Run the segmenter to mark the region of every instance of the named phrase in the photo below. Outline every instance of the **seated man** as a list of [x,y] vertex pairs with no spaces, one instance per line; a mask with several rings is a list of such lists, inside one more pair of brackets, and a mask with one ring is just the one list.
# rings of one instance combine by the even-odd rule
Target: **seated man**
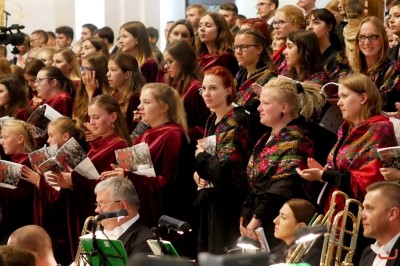
[[36,266],[52,266],[57,265],[56,261],[53,254],[52,244],[50,236],[47,233],[42,227],[35,225],[28,225],[20,228],[14,231],[10,236],[8,241],[8,245],[14,246],[18,246],[30,251],[35,255],[36,262]]
[[11,246],[4,245],[0,246],[0,266],[12,266],[16,265],[31,266],[35,266],[35,257],[32,252],[24,248],[17,246]]
[[119,177],[112,177],[97,184],[95,190],[97,205],[95,212],[99,213],[113,211],[121,209],[126,209],[128,213],[128,216],[121,218],[111,218],[102,220],[101,224],[104,228],[104,233],[112,240],[121,240],[128,256],[141,252],[148,253],[152,253],[150,248],[147,243],[147,240],[154,237],[150,229],[143,224],[139,216],[138,212],[140,204],[138,196],[134,186],[130,180]]
[[399,252],[400,246],[400,185],[398,184],[387,182],[376,182],[367,187],[367,193],[363,202],[362,223],[365,237],[373,238],[376,240],[375,244],[368,247],[363,251],[360,263],[359,265],[367,266],[374,265],[400,265],[400,256]]

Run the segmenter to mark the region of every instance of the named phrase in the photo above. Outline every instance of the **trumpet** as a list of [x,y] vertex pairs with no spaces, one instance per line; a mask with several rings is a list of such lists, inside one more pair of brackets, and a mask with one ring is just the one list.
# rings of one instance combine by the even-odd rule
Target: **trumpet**
[[[347,266],[353,266],[352,259],[355,252],[357,241],[358,233],[361,221],[362,205],[359,201],[349,198],[348,195],[340,191],[335,191],[332,196],[328,218],[327,224],[328,232],[325,236],[320,263],[320,266],[328,266],[332,265]],[[345,200],[345,205],[343,210],[334,215],[334,213],[337,207],[336,200],[337,196],[342,196]],[[355,214],[350,211],[350,206],[354,206],[357,209]],[[344,242],[346,236],[350,236],[350,241],[345,241],[350,244],[346,246]],[[347,221],[351,220],[351,229],[346,229]],[[347,252],[343,260],[342,261],[343,251]],[[331,222],[333,217],[333,223]]]
[[[97,218],[97,216],[90,216],[85,220],[81,234],[81,236],[91,233],[93,228],[94,223],[93,223]],[[86,263],[81,259],[82,255],[83,249],[81,242],[79,240],[79,245],[77,251],[74,262],[75,264],[75,266],[81,266],[82,261],[84,266]],[[96,225],[96,229],[95,231],[100,229],[100,223],[97,223]]]

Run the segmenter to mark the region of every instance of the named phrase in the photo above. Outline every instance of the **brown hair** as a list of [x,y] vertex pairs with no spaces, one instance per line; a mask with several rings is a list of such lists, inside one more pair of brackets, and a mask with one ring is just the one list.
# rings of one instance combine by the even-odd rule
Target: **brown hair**
[[138,21],[131,21],[123,24],[121,27],[131,34],[132,36],[136,38],[138,42],[137,45],[137,51],[136,58],[139,64],[139,67],[143,65],[147,59],[152,58],[153,58],[150,43],[148,38],[148,34],[146,28],[142,22]]
[[[205,12],[207,13],[203,14],[202,18],[207,15],[211,17],[216,25],[218,34],[215,42],[217,49],[216,54],[218,54],[224,51],[232,49],[232,45],[234,41],[233,37],[231,33],[228,25],[225,18],[220,14],[219,13],[211,12]],[[199,55],[205,53],[209,53],[205,44],[201,42],[200,38],[196,38],[196,54]]]
[[17,113],[20,108],[27,110],[30,114],[31,109],[26,88],[14,75],[10,74],[0,77],[0,84],[5,86],[9,94],[10,99],[8,105],[8,110],[3,106],[0,107],[0,117],[7,116],[14,117]]
[[120,107],[118,103],[114,97],[109,95],[98,95],[92,99],[89,105],[96,105],[96,106],[105,110],[110,114],[115,112],[117,114],[117,118],[115,122],[114,130],[118,135],[124,139],[128,146],[132,146],[132,143],[127,125],[124,117],[122,114]]
[[317,212],[317,210],[313,204],[307,200],[295,198],[290,200],[285,203],[289,206],[293,213],[295,218],[298,223],[304,223],[308,225]]

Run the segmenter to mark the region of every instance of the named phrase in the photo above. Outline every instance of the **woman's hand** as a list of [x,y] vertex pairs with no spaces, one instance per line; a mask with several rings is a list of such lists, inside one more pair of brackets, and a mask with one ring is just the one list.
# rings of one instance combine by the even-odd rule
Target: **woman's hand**
[[262,86],[257,83],[253,83],[251,86],[251,87],[256,95],[259,96],[260,96],[262,90]]
[[111,164],[111,166],[113,169],[114,170],[106,171],[102,172],[99,179],[104,180],[111,177],[125,177],[125,173],[123,168],[121,168],[114,164]]
[[256,218],[254,216],[248,225],[247,224],[245,236],[251,237],[252,238],[256,240],[258,240],[257,236],[255,232],[256,229],[262,226],[262,221]]
[[385,180],[390,181],[399,181],[400,179],[400,170],[396,168],[381,168],[379,169],[382,175],[384,176]]
[[301,177],[310,181],[322,181],[322,175],[324,170],[323,170],[316,168],[312,168],[301,170],[300,168],[296,168],[296,171]]
[[51,173],[47,173],[48,180],[51,182],[56,183],[60,188],[69,189],[73,190],[73,186],[71,174],[70,172],[63,172],[59,173],[55,172],[49,172]]
[[21,179],[25,180],[33,184],[34,185],[39,189],[40,179],[40,174],[34,171],[28,167],[24,165],[22,165],[21,170]]
[[209,183],[209,182],[203,179],[202,180],[196,171],[193,176],[193,178],[195,182],[199,188],[205,188]]
[[43,101],[42,99],[36,96],[33,96],[32,101],[33,108],[34,106],[35,108],[39,106]]
[[323,170],[324,168],[320,163],[313,158],[308,158],[307,161],[308,168],[315,168]]
[[84,81],[85,88],[88,94],[89,99],[89,103],[91,99],[98,86],[98,82],[96,79],[96,71],[94,70],[89,70],[91,71],[86,71],[87,78],[82,80],[86,81],[85,83]]
[[93,132],[93,127],[90,123],[86,122],[84,124],[85,128],[86,128],[84,132],[86,141],[89,142],[94,140],[98,138],[100,136],[95,135]]

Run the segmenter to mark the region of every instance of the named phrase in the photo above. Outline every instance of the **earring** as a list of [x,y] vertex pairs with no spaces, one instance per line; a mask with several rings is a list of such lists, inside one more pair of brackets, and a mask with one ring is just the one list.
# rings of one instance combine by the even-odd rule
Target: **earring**
[[283,118],[284,114],[283,110],[282,112],[281,110],[280,116],[280,120]]
[[115,123],[113,121],[111,124],[111,127],[114,131],[115,125]]

